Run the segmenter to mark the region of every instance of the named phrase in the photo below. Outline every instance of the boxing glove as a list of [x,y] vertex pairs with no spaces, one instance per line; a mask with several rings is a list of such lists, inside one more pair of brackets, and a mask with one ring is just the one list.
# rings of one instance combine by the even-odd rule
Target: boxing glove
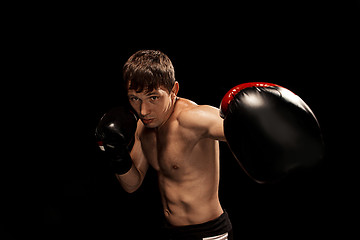
[[233,88],[223,97],[220,107],[220,115],[224,120],[223,124],[225,137],[231,151],[241,166],[249,176],[259,183],[265,183],[276,182],[292,174],[312,169],[322,161],[324,154],[324,146],[321,131],[317,120],[314,114],[308,105],[297,95],[285,88],[275,84],[262,82],[251,82],[238,85]]
[[132,141],[136,130],[137,124],[137,120],[136,115],[131,112],[128,107],[117,107],[112,109],[103,115],[100,120],[95,130],[95,137],[97,138],[97,142],[100,148],[104,153],[105,157],[109,160],[112,170],[117,174],[123,174],[129,171],[132,165],[132,161],[129,152],[128,146]]

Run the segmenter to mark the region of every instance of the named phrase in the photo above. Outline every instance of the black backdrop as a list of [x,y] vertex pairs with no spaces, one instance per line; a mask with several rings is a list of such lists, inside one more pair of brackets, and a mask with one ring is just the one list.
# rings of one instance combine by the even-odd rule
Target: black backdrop
[[[11,162],[10,184],[6,184],[9,198],[4,227],[9,236],[32,234],[50,239],[72,236],[85,238],[97,235],[106,240],[108,235],[122,240],[124,235],[133,235],[132,239],[158,233],[163,220],[155,172],[150,169],[141,188],[134,194],[125,193],[100,157],[94,138],[94,129],[102,114],[126,100],[122,83],[121,68],[130,55],[139,49],[157,49],[166,53],[173,61],[176,78],[180,84],[179,96],[191,99],[199,104],[208,104],[218,107],[222,97],[232,87],[243,82],[264,81],[279,84],[298,94],[310,107],[317,117],[323,132],[326,149],[325,163],[307,176],[272,185],[260,185],[248,178],[238,165],[225,143],[221,143],[221,163],[220,200],[232,219],[235,234],[239,239],[243,236],[286,238],[293,236],[332,236],[336,234],[343,234],[353,227],[347,219],[349,212],[356,210],[352,206],[355,189],[352,184],[355,177],[348,170],[353,158],[347,150],[352,148],[348,134],[354,125],[351,106],[355,98],[352,92],[356,89],[351,85],[360,75],[354,76],[358,64],[349,57],[356,56],[355,21],[357,17],[351,6],[338,6],[333,3],[328,4],[318,3],[299,5],[287,5],[285,11],[278,6],[247,6],[238,12],[229,6],[204,14],[202,6],[196,6],[186,13],[162,16],[143,8],[141,13],[128,10],[125,19],[120,20],[102,13],[101,17],[86,13],[79,14],[80,9],[65,16],[58,13],[54,19],[51,12],[33,24],[22,21],[20,35],[14,43],[21,53],[21,62],[25,67],[17,70],[24,74],[18,95],[25,96],[21,101],[21,108],[12,109],[22,117],[15,118],[21,123],[26,122],[25,150],[14,149],[13,155],[23,154],[20,174],[17,160]],[[140,22],[129,24],[137,14],[145,17]]]

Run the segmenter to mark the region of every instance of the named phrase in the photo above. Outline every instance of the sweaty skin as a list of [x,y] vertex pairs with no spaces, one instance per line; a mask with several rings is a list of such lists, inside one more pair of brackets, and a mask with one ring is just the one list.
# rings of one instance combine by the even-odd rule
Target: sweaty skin
[[223,212],[218,196],[219,180],[219,144],[218,140],[225,141],[223,130],[223,122],[218,109],[207,105],[198,105],[189,100],[177,97],[178,83],[176,82],[173,89],[170,93],[161,87],[150,92],[145,91],[139,92],[128,90],[129,101],[140,117],[135,135],[135,140],[131,154],[133,165],[129,172],[117,176],[122,187],[128,192],[134,192],[139,188],[144,178],[149,165],[157,171],[159,187],[165,216],[169,223],[175,226],[180,226],[204,223],[220,216]]

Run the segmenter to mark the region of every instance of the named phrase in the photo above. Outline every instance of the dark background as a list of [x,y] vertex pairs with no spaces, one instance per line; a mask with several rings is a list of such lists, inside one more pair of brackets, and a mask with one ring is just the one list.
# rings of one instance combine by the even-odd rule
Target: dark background
[[6,119],[10,121],[10,141],[18,144],[11,144],[8,168],[4,168],[4,196],[7,201],[4,205],[3,226],[5,235],[11,239],[21,235],[52,239],[72,236],[81,238],[97,236],[107,239],[133,235],[132,239],[158,234],[163,219],[155,172],[150,168],[141,189],[132,194],[125,193],[101,157],[94,138],[94,129],[101,116],[108,110],[124,101],[121,71],[122,66],[130,55],[139,49],[158,49],[167,54],[173,62],[176,78],[180,85],[179,96],[191,99],[199,104],[208,104],[218,107],[223,96],[232,87],[243,82],[260,81],[276,83],[296,93],[310,106],[320,123],[326,147],[325,163],[307,175],[276,184],[260,185],[248,178],[239,166],[225,143],[220,143],[221,159],[220,201],[231,217],[236,237],[258,237],[291,238],[295,236],[309,236],[320,237],[348,235],[354,228],[358,210],[355,206],[356,184],[355,158],[350,151],[355,148],[356,126],[356,83],[359,79],[358,42],[356,38],[359,5],[312,1],[282,4],[258,3],[231,6],[173,5],[163,9],[154,9],[144,5],[119,8],[116,14],[86,6],[65,9],[52,7],[44,11],[27,13],[25,18],[11,18],[16,27],[9,27],[9,64],[16,63],[10,78],[14,84],[14,102]]

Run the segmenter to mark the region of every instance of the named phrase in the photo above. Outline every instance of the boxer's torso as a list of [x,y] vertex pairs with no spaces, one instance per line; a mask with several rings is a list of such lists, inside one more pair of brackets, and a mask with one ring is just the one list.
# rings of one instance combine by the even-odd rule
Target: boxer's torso
[[[149,164],[158,172],[159,186],[166,219],[173,225],[178,226],[203,223],[216,218],[223,213],[218,197],[219,175],[219,145],[218,141],[202,136],[201,131],[193,127],[190,121],[196,121],[196,119],[192,119],[192,111],[196,110],[198,106],[194,103],[188,100],[180,98],[176,103],[174,109],[168,120],[161,126],[155,129],[151,128],[147,128],[142,125],[138,132],[142,150]],[[205,110],[202,114],[206,114]]]

